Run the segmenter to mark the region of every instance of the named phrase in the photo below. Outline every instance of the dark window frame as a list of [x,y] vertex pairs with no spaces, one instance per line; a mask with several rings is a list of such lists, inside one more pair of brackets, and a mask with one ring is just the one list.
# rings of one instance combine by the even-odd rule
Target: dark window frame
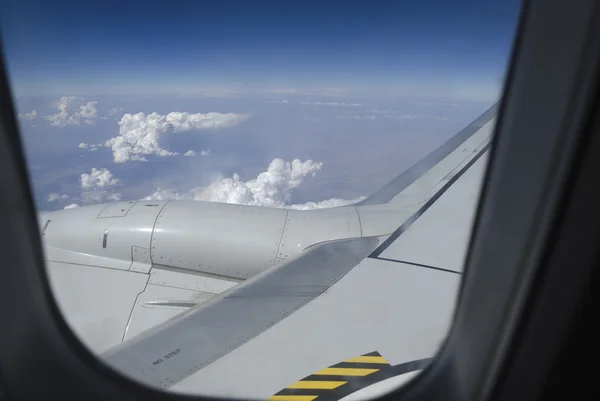
[[[587,205],[566,197],[568,189],[577,195],[577,185],[589,184],[589,169],[595,166],[582,152],[593,152],[599,145],[588,141],[598,103],[597,91],[600,68],[600,9],[594,0],[530,0],[525,3],[499,112],[497,127],[468,255],[466,268],[452,328],[441,350],[429,367],[409,384],[382,398],[465,400],[488,398],[493,392],[523,399],[523,393],[511,392],[523,371],[531,374],[529,384],[543,382],[548,372],[548,364],[568,330],[568,318],[582,301],[577,294],[565,294],[553,320],[545,319],[539,301],[552,306],[552,299],[535,296],[545,288],[548,293],[557,280],[570,279],[574,285],[582,285],[593,265],[595,252],[588,241],[578,246],[579,265],[574,267],[564,258],[571,238],[576,238],[579,218],[573,205]],[[30,399],[147,400],[208,399],[158,391],[133,382],[113,370],[88,351],[65,323],[52,296],[44,268],[38,227],[6,72],[0,68],[0,186],[5,189],[0,200],[0,213],[3,223],[0,239],[0,315],[3,319],[0,335],[0,377],[7,396]],[[541,320],[555,329],[545,333],[547,342],[535,342],[541,326],[533,326]],[[523,349],[528,343],[527,351],[540,346],[541,360],[522,359]],[[600,216],[589,215],[588,224],[598,223]]]

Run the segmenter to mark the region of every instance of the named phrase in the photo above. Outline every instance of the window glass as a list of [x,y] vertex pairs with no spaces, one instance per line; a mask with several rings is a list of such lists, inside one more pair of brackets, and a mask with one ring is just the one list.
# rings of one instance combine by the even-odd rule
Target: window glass
[[484,2],[426,0],[353,2],[175,1],[161,4],[144,2],[6,1],[0,7],[3,47],[31,180],[51,287],[67,323],[89,349],[127,376],[151,386],[173,391],[216,396],[301,401],[368,398],[408,381],[433,358],[449,327],[495,121],[495,104],[499,100],[520,9],[519,1]]

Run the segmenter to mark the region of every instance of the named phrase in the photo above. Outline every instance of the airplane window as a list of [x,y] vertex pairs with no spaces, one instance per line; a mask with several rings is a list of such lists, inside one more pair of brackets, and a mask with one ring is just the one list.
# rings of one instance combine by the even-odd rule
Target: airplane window
[[151,386],[176,392],[285,401],[366,399],[406,382],[419,373],[435,355],[449,328],[495,123],[496,113],[520,9],[520,2],[426,1],[315,2],[177,1],[157,8],[141,2],[4,2],[1,6],[2,42],[36,204],[48,275],[55,299],[67,323],[90,351],[125,375]]

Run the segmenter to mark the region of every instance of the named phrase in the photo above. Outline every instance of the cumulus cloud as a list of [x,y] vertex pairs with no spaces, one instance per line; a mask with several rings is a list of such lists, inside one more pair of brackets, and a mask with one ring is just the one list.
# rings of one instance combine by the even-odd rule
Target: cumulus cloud
[[122,197],[121,193],[115,192],[113,188],[118,185],[120,180],[113,175],[108,169],[104,168],[100,169],[92,168],[89,174],[85,173],[81,174],[80,179],[81,196],[80,197],[82,202],[87,203],[94,203],[110,201],[119,201]]
[[[183,154],[185,155],[183,156],[196,156],[197,154],[198,153],[193,150],[189,150]],[[203,150],[199,153],[201,157],[202,156],[207,156],[211,154],[211,150],[209,149],[205,150]]]
[[173,189],[163,189],[158,187],[154,193],[150,195],[143,198],[142,200],[194,200],[194,193],[200,189],[193,189],[187,192],[179,192]]
[[357,198],[348,200],[339,198],[332,198],[318,202],[308,202],[301,204],[292,204],[286,207],[292,209],[301,210],[305,210],[327,208],[336,207],[350,205],[358,202],[366,198],[363,196]]
[[198,200],[206,200],[230,203],[240,203],[252,205],[271,206],[281,207],[290,203],[293,190],[299,186],[306,177],[313,176],[322,168],[323,164],[309,160],[303,162],[297,159],[291,162],[287,162],[281,159],[274,159],[266,171],[260,173],[257,178],[245,182],[241,180],[238,174],[234,174],[231,178],[224,178],[208,186],[194,197]]
[[275,207],[287,207],[297,209],[312,209],[347,205],[357,202],[363,198],[348,200],[334,198],[319,202],[310,202],[303,204],[291,204],[292,192],[308,177],[312,177],[323,167],[323,163],[307,160],[303,162],[297,159],[291,162],[287,162],[281,159],[273,159],[266,171],[262,172],[254,179],[242,181],[238,174],[218,180],[206,187],[194,188],[186,192],[181,192],[169,189],[158,188],[153,194],[144,198],[144,200],[164,200],[169,199],[188,200],[211,201],[240,204]]
[[83,124],[91,125],[95,123],[95,120],[98,116],[96,106],[99,102],[95,101],[85,101],[81,98],[74,96],[62,96],[60,99],[53,103],[53,105],[58,111],[58,113],[43,117],[53,126],[63,127],[67,125],[79,125]]
[[48,195],[48,202],[57,202],[63,201],[70,198],[70,196],[66,194],[52,193]]
[[[142,113],[124,115],[119,122],[120,127],[119,135],[106,141],[104,146],[112,149],[114,161],[118,163],[123,163],[131,160],[146,161],[145,155],[170,156],[178,155],[178,153],[165,149],[161,143],[161,138],[166,134],[195,130],[201,130],[216,129],[234,126],[248,117],[242,114],[209,112],[192,114],[184,112],[172,112],[164,116],[157,113],[146,114]],[[94,145],[79,144],[79,148],[90,148]]]
[[115,191],[115,187],[119,186],[120,180],[113,175],[108,169],[104,168],[98,169],[93,167],[89,173],[81,173],[79,181],[80,194],[70,195],[55,193],[48,194],[48,202],[66,203],[65,200],[77,201],[78,203],[73,203],[64,208],[79,207],[79,203],[86,204],[95,203],[117,201],[122,200],[122,194]]
[[114,177],[112,173],[106,168],[100,169],[92,168],[90,174],[85,173],[81,174],[80,183],[80,187],[84,189],[105,188],[114,186],[119,183],[119,179]]
[[96,101],[91,101],[84,104],[86,105],[80,106],[80,110],[78,113],[82,118],[87,119],[96,118],[97,116],[97,111],[96,106],[98,102]]
[[102,144],[92,144],[80,143],[79,146],[79,148],[88,150],[92,151],[96,151],[105,146]]
[[[261,172],[256,178],[245,181],[241,180],[238,174],[218,179],[208,186],[193,188],[187,191],[180,191],[172,189],[157,188],[155,192],[141,200],[185,200],[208,201],[296,209],[303,210],[336,207],[355,203],[365,198],[348,199],[332,198],[321,201],[298,204],[292,204],[292,193],[308,178],[315,176],[323,168],[323,163],[310,160],[302,161],[297,159],[290,162],[275,158],[269,165],[266,171]],[[120,185],[120,181],[106,168],[92,168],[90,172],[81,174],[80,185],[81,192],[79,196],[62,195],[58,193],[51,193],[48,198],[48,202],[62,202],[68,199],[78,202],[65,206],[65,209],[76,207],[83,204],[118,201],[122,200],[122,194],[114,190]]]
[[18,113],[18,118],[21,120],[35,120],[37,117],[37,111],[35,110],[30,111],[32,112],[26,113]]

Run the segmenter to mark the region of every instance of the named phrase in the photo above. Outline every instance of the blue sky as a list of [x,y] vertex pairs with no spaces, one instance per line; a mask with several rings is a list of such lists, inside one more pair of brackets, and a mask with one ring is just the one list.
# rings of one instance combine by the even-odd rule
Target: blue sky
[[431,95],[434,88],[462,86],[488,97],[500,85],[512,39],[519,3],[513,0],[493,1],[399,1],[219,1],[119,2],[31,1],[4,1],[1,19],[5,44],[15,85],[23,92],[71,93],[142,92],[170,92],[205,87],[230,88],[239,90],[333,88],[369,92],[385,91],[392,86],[420,86]]
[[[68,204],[158,196],[276,205],[340,198],[349,200],[368,195],[449,138],[498,99],[521,3],[513,0],[495,1],[220,1],[118,2],[32,1],[4,1],[0,6],[2,38],[38,208],[60,208]],[[277,189],[275,197],[253,192],[256,182],[267,182]],[[296,188],[289,175],[301,174],[301,185]],[[280,157],[290,165],[271,163]],[[183,156],[192,149],[195,156]],[[297,158],[305,164],[290,163]]]

